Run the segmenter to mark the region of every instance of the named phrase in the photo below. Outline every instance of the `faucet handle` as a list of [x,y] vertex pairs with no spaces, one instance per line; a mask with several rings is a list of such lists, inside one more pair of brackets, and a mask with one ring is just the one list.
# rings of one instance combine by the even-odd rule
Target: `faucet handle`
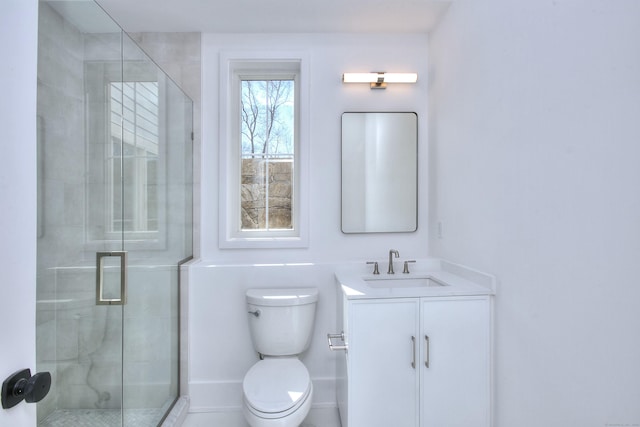
[[381,274],[379,273],[378,262],[374,261],[369,261],[365,263],[368,264],[373,264],[374,266],[373,274],[376,275]]
[[407,260],[405,261],[404,262],[404,266],[403,273],[406,274],[410,273],[409,271],[408,264],[411,263],[416,263],[416,260]]

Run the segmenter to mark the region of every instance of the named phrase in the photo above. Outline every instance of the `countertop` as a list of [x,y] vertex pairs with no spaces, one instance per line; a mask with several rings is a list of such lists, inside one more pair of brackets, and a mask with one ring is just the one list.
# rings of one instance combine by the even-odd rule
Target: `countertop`
[[[495,295],[495,287],[496,281],[494,276],[465,266],[434,258],[428,258],[409,264],[410,270],[409,274],[402,273],[402,262],[398,261],[394,264],[396,272],[394,275],[387,275],[386,270],[387,262],[379,261],[380,275],[372,275],[372,267],[364,262],[342,267],[335,272],[336,279],[346,297],[350,299],[399,298]],[[387,279],[431,278],[445,286],[385,287],[375,287],[369,286],[366,280],[382,280]]]

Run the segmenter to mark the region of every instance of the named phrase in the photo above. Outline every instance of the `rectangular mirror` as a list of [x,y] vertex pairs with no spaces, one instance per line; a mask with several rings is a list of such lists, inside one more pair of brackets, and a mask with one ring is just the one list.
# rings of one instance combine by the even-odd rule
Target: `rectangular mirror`
[[413,112],[344,112],[342,118],[342,233],[413,232],[417,230],[417,115]]

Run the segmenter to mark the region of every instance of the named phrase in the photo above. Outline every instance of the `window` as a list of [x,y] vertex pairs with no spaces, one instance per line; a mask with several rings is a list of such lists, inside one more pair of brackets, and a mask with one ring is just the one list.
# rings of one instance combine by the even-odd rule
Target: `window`
[[307,99],[301,59],[238,59],[223,57],[221,64],[221,78],[224,83],[221,99],[220,214],[220,247],[305,247],[307,243],[305,191],[307,150],[306,123],[303,112],[303,102]]
[[240,227],[241,231],[254,230],[272,231],[277,230],[292,230],[294,227],[292,214],[294,189],[295,130],[295,81],[291,79],[273,79],[263,80],[241,79],[241,135],[240,139],[241,149]]

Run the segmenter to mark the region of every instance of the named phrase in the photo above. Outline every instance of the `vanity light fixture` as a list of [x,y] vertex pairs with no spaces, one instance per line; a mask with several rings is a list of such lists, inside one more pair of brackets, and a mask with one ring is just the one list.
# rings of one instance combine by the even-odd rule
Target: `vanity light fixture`
[[397,73],[375,72],[369,73],[343,73],[343,83],[370,83],[371,89],[385,89],[388,82],[389,83],[416,83],[417,79],[417,73]]

